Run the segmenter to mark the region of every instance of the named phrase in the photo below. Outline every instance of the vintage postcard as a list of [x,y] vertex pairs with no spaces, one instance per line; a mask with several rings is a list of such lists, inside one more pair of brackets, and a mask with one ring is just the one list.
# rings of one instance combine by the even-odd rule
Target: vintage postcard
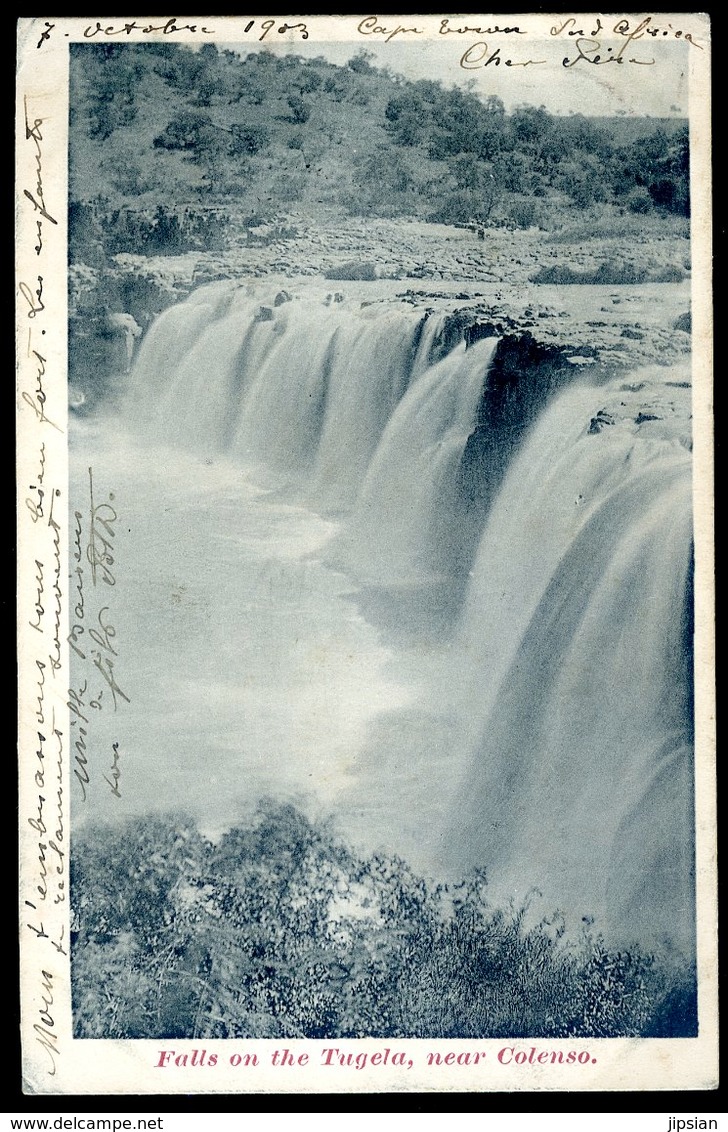
[[20,21],[17,84],[17,357],[20,715],[20,924],[24,1089],[31,1094],[162,1094],[707,1089],[717,1087],[716,891],[713,669],[709,19],[699,13],[389,16],[27,18]]

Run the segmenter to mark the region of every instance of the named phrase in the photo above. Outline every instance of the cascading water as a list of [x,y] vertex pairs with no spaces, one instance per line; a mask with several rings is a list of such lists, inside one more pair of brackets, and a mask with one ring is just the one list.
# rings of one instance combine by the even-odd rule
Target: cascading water
[[634,427],[612,426],[594,434],[587,427],[605,391],[577,387],[566,392],[544,412],[507,475],[484,530],[463,615],[457,655],[464,669],[461,743],[471,754],[449,839],[450,855],[459,868],[485,864],[495,891],[523,901],[532,885],[558,901],[570,919],[587,916],[622,943],[630,938],[675,946],[689,955],[694,931],[692,854],[693,820],[692,710],[688,636],[692,537],[690,456],[679,441],[636,439]]
[[[228,285],[201,289],[186,303],[165,313],[142,349],[133,377],[131,403],[146,420],[153,433],[213,456],[224,453],[282,483],[297,483],[305,474],[320,506],[339,509],[352,503],[385,426],[408,385],[427,366],[439,323],[405,307],[393,310],[374,304],[352,312],[338,303],[325,308],[320,301],[286,301],[277,306],[262,305],[242,289]],[[182,350],[173,345],[167,360],[160,356],[161,344],[171,334],[180,338]],[[179,315],[189,307],[188,319]]]
[[[404,304],[362,306],[285,296],[278,305],[231,284],[214,284],[164,314],[147,335],[130,382],[129,414],[137,431],[210,461],[227,460],[257,485],[281,489],[270,499],[276,528],[304,521],[304,508],[331,516],[328,548],[314,538],[314,560],[293,569],[284,553],[288,582],[275,601],[296,589],[291,643],[268,658],[265,627],[258,624],[249,660],[282,672],[311,629],[306,584],[328,591],[319,568],[340,580],[326,622],[341,615],[341,592],[359,600],[362,586],[413,588],[424,602],[432,578],[460,597],[463,578],[469,579],[458,626],[442,642],[435,665],[415,646],[376,660],[377,672],[418,672],[419,715],[403,692],[385,720],[380,700],[369,711],[366,688],[341,696],[341,713],[357,714],[359,747],[350,750],[342,814],[379,814],[371,838],[384,840],[416,798],[428,796],[430,806],[415,832],[431,870],[486,867],[495,894],[522,900],[534,885],[543,891],[545,908],[562,908],[573,924],[588,916],[610,937],[692,949],[693,920],[692,711],[687,632],[692,542],[689,453],[677,440],[639,435],[633,420],[590,431],[589,423],[610,391],[579,385],[554,396],[521,442],[486,517],[464,501],[460,476],[465,449],[476,428],[485,384],[499,344],[491,338],[440,355],[441,316],[426,317]],[[337,634],[331,633],[313,668],[298,670],[284,709],[293,729],[304,684],[338,680],[339,672],[323,667]],[[415,765],[402,765],[394,733],[420,728]],[[257,531],[266,497],[258,494],[239,522]],[[379,736],[372,760],[378,782],[367,782],[366,737]],[[338,670],[356,643],[336,646]],[[271,604],[276,643],[284,611]],[[271,571],[270,547],[261,534],[265,571]],[[263,568],[245,564],[253,589]],[[264,759],[267,715],[261,742],[248,745]],[[235,664],[235,644],[225,636],[225,654]],[[316,740],[308,744],[290,747],[302,759]],[[240,612],[240,634],[253,632]],[[364,621],[355,611],[348,628]]]
[[362,486],[347,531],[349,568],[366,581],[387,585],[396,585],[428,577],[432,572],[453,572],[460,567],[462,558],[459,543],[465,517],[458,491],[458,471],[467,441],[474,428],[488,370],[499,342],[493,338],[481,341],[467,351],[463,343],[413,383],[391,417]]

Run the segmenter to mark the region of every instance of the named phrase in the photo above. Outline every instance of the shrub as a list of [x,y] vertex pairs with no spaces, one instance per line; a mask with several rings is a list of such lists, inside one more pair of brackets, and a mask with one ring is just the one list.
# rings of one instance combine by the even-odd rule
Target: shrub
[[377,279],[377,270],[375,265],[368,261],[348,261],[345,263],[329,268],[325,273],[325,278],[333,280],[350,280],[371,281]]
[[647,213],[651,211],[653,206],[653,201],[649,191],[643,186],[636,186],[628,195],[626,199],[626,206],[632,213],[641,214]]
[[347,67],[356,74],[370,74],[373,69],[372,62],[376,57],[374,53],[367,51],[361,47],[352,58],[347,61]]
[[287,100],[290,111],[291,121],[297,124],[305,124],[309,119],[311,112],[310,106],[306,103],[304,99],[295,95],[291,95]]
[[268,129],[264,126],[249,125],[236,123],[231,126],[230,133],[232,139],[229,144],[229,151],[232,156],[241,155],[253,155],[259,152],[269,144],[270,136]]
[[158,148],[189,150],[193,149],[199,144],[202,131],[209,128],[211,124],[209,116],[194,110],[183,110],[177,114],[154,140],[154,146]]
[[146,817],[115,826],[87,828],[73,840],[71,870],[73,1003],[75,1035],[80,1038],[455,1037],[692,1036],[696,1033],[695,972],[630,951],[611,951],[598,936],[584,935],[568,943],[559,917],[529,925],[527,908],[495,908],[489,903],[485,872],[477,871],[454,886],[426,882],[397,857],[356,855],[323,823],[312,823],[293,806],[262,803],[250,823],[234,827],[213,845],[185,818]]
[[601,264],[592,271],[576,271],[567,265],[554,265],[540,268],[529,280],[534,283],[547,284],[619,285],[633,285],[647,281],[647,271],[636,268],[632,264],[610,260]]
[[483,205],[484,201],[480,194],[468,190],[462,189],[445,195],[437,208],[426,217],[429,221],[435,223],[453,224],[466,223],[477,218],[484,210]]
[[651,274],[650,281],[657,283],[678,283],[683,281],[686,277],[686,272],[678,265],[668,265],[663,268]]
[[507,208],[508,217],[514,222],[516,228],[527,229],[538,225],[541,214],[541,207],[538,200],[531,198],[511,198],[508,203]]

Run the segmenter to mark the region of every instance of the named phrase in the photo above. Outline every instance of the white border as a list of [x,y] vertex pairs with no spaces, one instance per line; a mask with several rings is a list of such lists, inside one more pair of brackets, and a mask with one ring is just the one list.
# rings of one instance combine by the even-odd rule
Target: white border
[[[20,845],[20,910],[23,1066],[26,1092],[38,1094],[329,1093],[438,1091],[594,1091],[710,1089],[717,1083],[717,938],[715,829],[714,642],[711,343],[712,337],[709,27],[707,17],[696,14],[655,17],[691,29],[704,48],[689,52],[693,222],[693,302],[696,558],[697,825],[699,934],[700,1035],[697,1039],[558,1041],[434,1041],[242,1042],[75,1041],[71,1035],[68,947],[69,724],[66,703],[68,659],[63,645],[61,667],[55,672],[50,658],[67,635],[67,610],[61,598],[60,621],[56,629],[54,581],[66,595],[69,530],[64,511],[68,503],[66,311],[66,238],[68,69],[68,43],[79,40],[96,19],[21,19],[19,26],[17,89],[17,355],[19,622]],[[49,832],[63,835],[47,858],[47,900],[33,900],[39,872],[38,835],[28,823],[37,809],[38,730],[45,736],[42,776]],[[590,1061],[584,1066],[501,1065],[498,1051],[510,1047],[590,1050]],[[402,1052],[412,1069],[381,1065],[363,1070],[319,1066],[322,1048],[333,1046],[344,1052]],[[352,51],[372,44],[357,35],[358,17],[305,17],[312,39],[324,43],[350,38]],[[214,38],[197,32],[184,38],[224,43],[245,39],[244,27],[253,17],[181,17],[177,22],[217,28]],[[219,1058],[217,1067],[155,1068],[161,1048],[189,1054],[202,1047]],[[478,1067],[427,1067],[427,1052],[486,1051]],[[286,1046],[309,1057],[308,1065],[273,1070],[269,1065],[271,1049]],[[527,26],[534,40],[547,35],[553,15],[508,15],[508,22]],[[46,210],[58,223],[42,219],[42,247],[37,254],[39,212],[25,190],[37,199],[40,173]],[[35,629],[37,590],[36,558],[44,563],[44,613]],[[233,1052],[255,1054],[261,1062],[257,1068],[232,1068],[228,1060]],[[39,471],[43,470],[44,514],[34,521],[27,498],[37,501]],[[55,770],[58,752],[63,756],[63,801],[57,812]],[[42,308],[31,314],[38,275],[43,278]],[[57,527],[48,523],[51,498],[58,500]],[[411,26],[414,17],[386,17],[386,24]],[[42,118],[35,137],[26,132],[26,106],[31,125]],[[140,42],[151,37],[135,30],[127,39]],[[435,30],[438,18],[427,15],[421,21]],[[59,576],[54,567],[56,550],[63,565]],[[45,402],[39,401],[39,367]]]

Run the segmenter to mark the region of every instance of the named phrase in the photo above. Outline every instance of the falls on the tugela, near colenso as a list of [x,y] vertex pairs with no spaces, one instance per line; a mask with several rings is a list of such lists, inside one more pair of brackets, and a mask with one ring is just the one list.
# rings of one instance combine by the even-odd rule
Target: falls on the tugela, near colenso
[[[217,794],[201,811],[212,811],[226,792],[214,751],[223,749],[242,796],[258,782],[263,764],[300,798],[321,792],[346,834],[407,855],[433,875],[460,877],[473,867],[485,868],[494,900],[526,900],[536,889],[545,909],[562,910],[570,924],[592,923],[611,941],[692,952],[694,925],[691,456],[685,443],[620,427],[589,428],[609,391],[569,366],[569,380],[529,388],[529,375],[509,387],[510,417],[487,399],[499,343],[493,336],[470,342],[444,333],[445,317],[401,302],[329,302],[310,291],[265,295],[228,282],[207,285],[157,318],[141,346],[120,415],[141,449],[162,451],[147,489],[151,500],[178,453],[191,474],[177,486],[187,496],[180,520],[180,549],[208,539],[214,496],[201,490],[196,515],[191,487],[222,464],[228,470],[220,494],[232,571],[241,577],[235,609],[220,566],[220,623],[217,665],[225,696],[207,690],[208,714],[198,733],[194,792]],[[277,560],[278,586],[266,606],[260,580]],[[205,634],[215,616],[217,574],[211,565]],[[238,695],[248,697],[239,716],[225,707]],[[167,704],[163,730],[174,731],[175,707]],[[308,640],[311,646],[294,670],[292,657]],[[312,540],[301,534],[308,522],[319,525]],[[235,675],[235,657],[245,654],[244,673]],[[170,655],[196,645],[170,642]],[[514,428],[513,404],[525,415]]]

